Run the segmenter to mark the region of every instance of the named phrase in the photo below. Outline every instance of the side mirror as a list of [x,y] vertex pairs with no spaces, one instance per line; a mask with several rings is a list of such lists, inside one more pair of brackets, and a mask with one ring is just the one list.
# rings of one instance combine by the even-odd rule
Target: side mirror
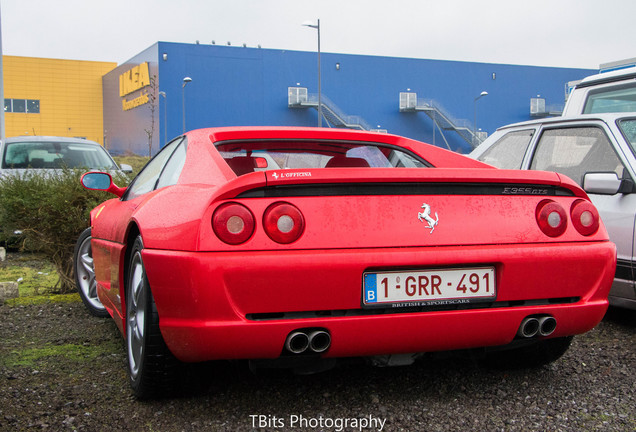
[[620,179],[615,172],[610,172],[602,173],[585,173],[583,179],[583,188],[587,193],[605,195],[614,195],[618,193],[630,193],[634,191],[634,184],[631,179]]
[[82,175],[81,179],[81,183],[83,187],[89,190],[97,190],[109,192],[121,198],[123,195],[126,189],[118,186],[114,183],[110,174],[105,172],[89,172]]
[[133,171],[133,169],[131,165],[125,164],[120,164],[120,170],[127,174],[131,174]]

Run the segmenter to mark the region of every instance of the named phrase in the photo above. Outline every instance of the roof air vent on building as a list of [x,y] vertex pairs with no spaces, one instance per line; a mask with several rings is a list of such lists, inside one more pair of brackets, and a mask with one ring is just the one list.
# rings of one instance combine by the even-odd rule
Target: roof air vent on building
[[531,98],[530,105],[530,112],[531,116],[541,116],[546,114],[546,111],[545,98],[542,98],[538,96],[534,98]]

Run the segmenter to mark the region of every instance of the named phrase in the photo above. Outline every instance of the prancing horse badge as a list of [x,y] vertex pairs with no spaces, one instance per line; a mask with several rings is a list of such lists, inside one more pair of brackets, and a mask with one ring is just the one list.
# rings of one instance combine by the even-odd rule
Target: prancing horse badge
[[431,229],[430,234],[432,234],[435,228],[439,224],[439,220],[437,212],[435,212],[435,220],[431,216],[431,209],[429,204],[423,203],[421,208],[424,209],[422,212],[418,212],[418,218],[420,222],[426,222],[429,224],[425,227]]

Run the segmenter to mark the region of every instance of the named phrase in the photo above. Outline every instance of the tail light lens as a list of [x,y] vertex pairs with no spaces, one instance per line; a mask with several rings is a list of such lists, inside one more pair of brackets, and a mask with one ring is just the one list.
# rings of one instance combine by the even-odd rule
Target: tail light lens
[[543,200],[538,205],[536,211],[536,220],[541,230],[549,237],[556,237],[562,235],[565,231],[567,227],[567,214],[563,207],[555,201],[549,200]]
[[572,205],[570,211],[573,225],[579,233],[585,236],[589,236],[594,234],[598,231],[600,218],[597,210],[593,204],[585,200],[576,200]]
[[214,213],[212,219],[212,226],[215,233],[223,242],[233,245],[237,245],[246,242],[252,235],[255,228],[255,219],[251,212],[243,205],[236,203],[225,203],[217,208]]
[[263,222],[264,228],[268,236],[275,242],[283,244],[288,244],[294,242],[301,236],[304,231],[304,219],[302,214],[299,209],[291,204],[282,202],[271,204],[264,213]]

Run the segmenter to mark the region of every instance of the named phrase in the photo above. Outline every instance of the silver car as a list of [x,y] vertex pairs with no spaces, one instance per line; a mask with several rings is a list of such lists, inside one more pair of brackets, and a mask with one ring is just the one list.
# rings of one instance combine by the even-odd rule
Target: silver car
[[[87,168],[91,170],[96,170],[113,172],[121,170],[106,150],[99,144],[93,141],[75,138],[46,136],[23,136],[7,138],[4,143],[0,143],[0,176],[10,174],[20,174],[32,170],[40,172],[54,171],[64,168]],[[122,163],[121,172],[132,172],[132,168]]]
[[588,115],[551,118],[515,124],[501,127],[469,155],[474,158],[499,168],[553,171],[568,176],[584,188],[597,208],[611,239],[617,245],[618,261],[615,279],[609,298],[611,305],[632,309],[636,309],[636,290],[634,278],[636,271],[636,248],[635,239],[636,217],[636,112],[628,113]]
[[[21,176],[36,173],[40,174],[47,178],[60,172],[64,168],[78,168],[99,171],[106,171],[112,174],[119,172],[132,173],[132,166],[124,164],[118,166],[107,151],[99,144],[93,141],[76,138],[48,136],[23,136],[8,138],[0,144],[0,179],[4,176]],[[21,230],[15,230],[12,235],[6,236],[0,233],[0,243],[13,248],[19,241],[22,235]]]

